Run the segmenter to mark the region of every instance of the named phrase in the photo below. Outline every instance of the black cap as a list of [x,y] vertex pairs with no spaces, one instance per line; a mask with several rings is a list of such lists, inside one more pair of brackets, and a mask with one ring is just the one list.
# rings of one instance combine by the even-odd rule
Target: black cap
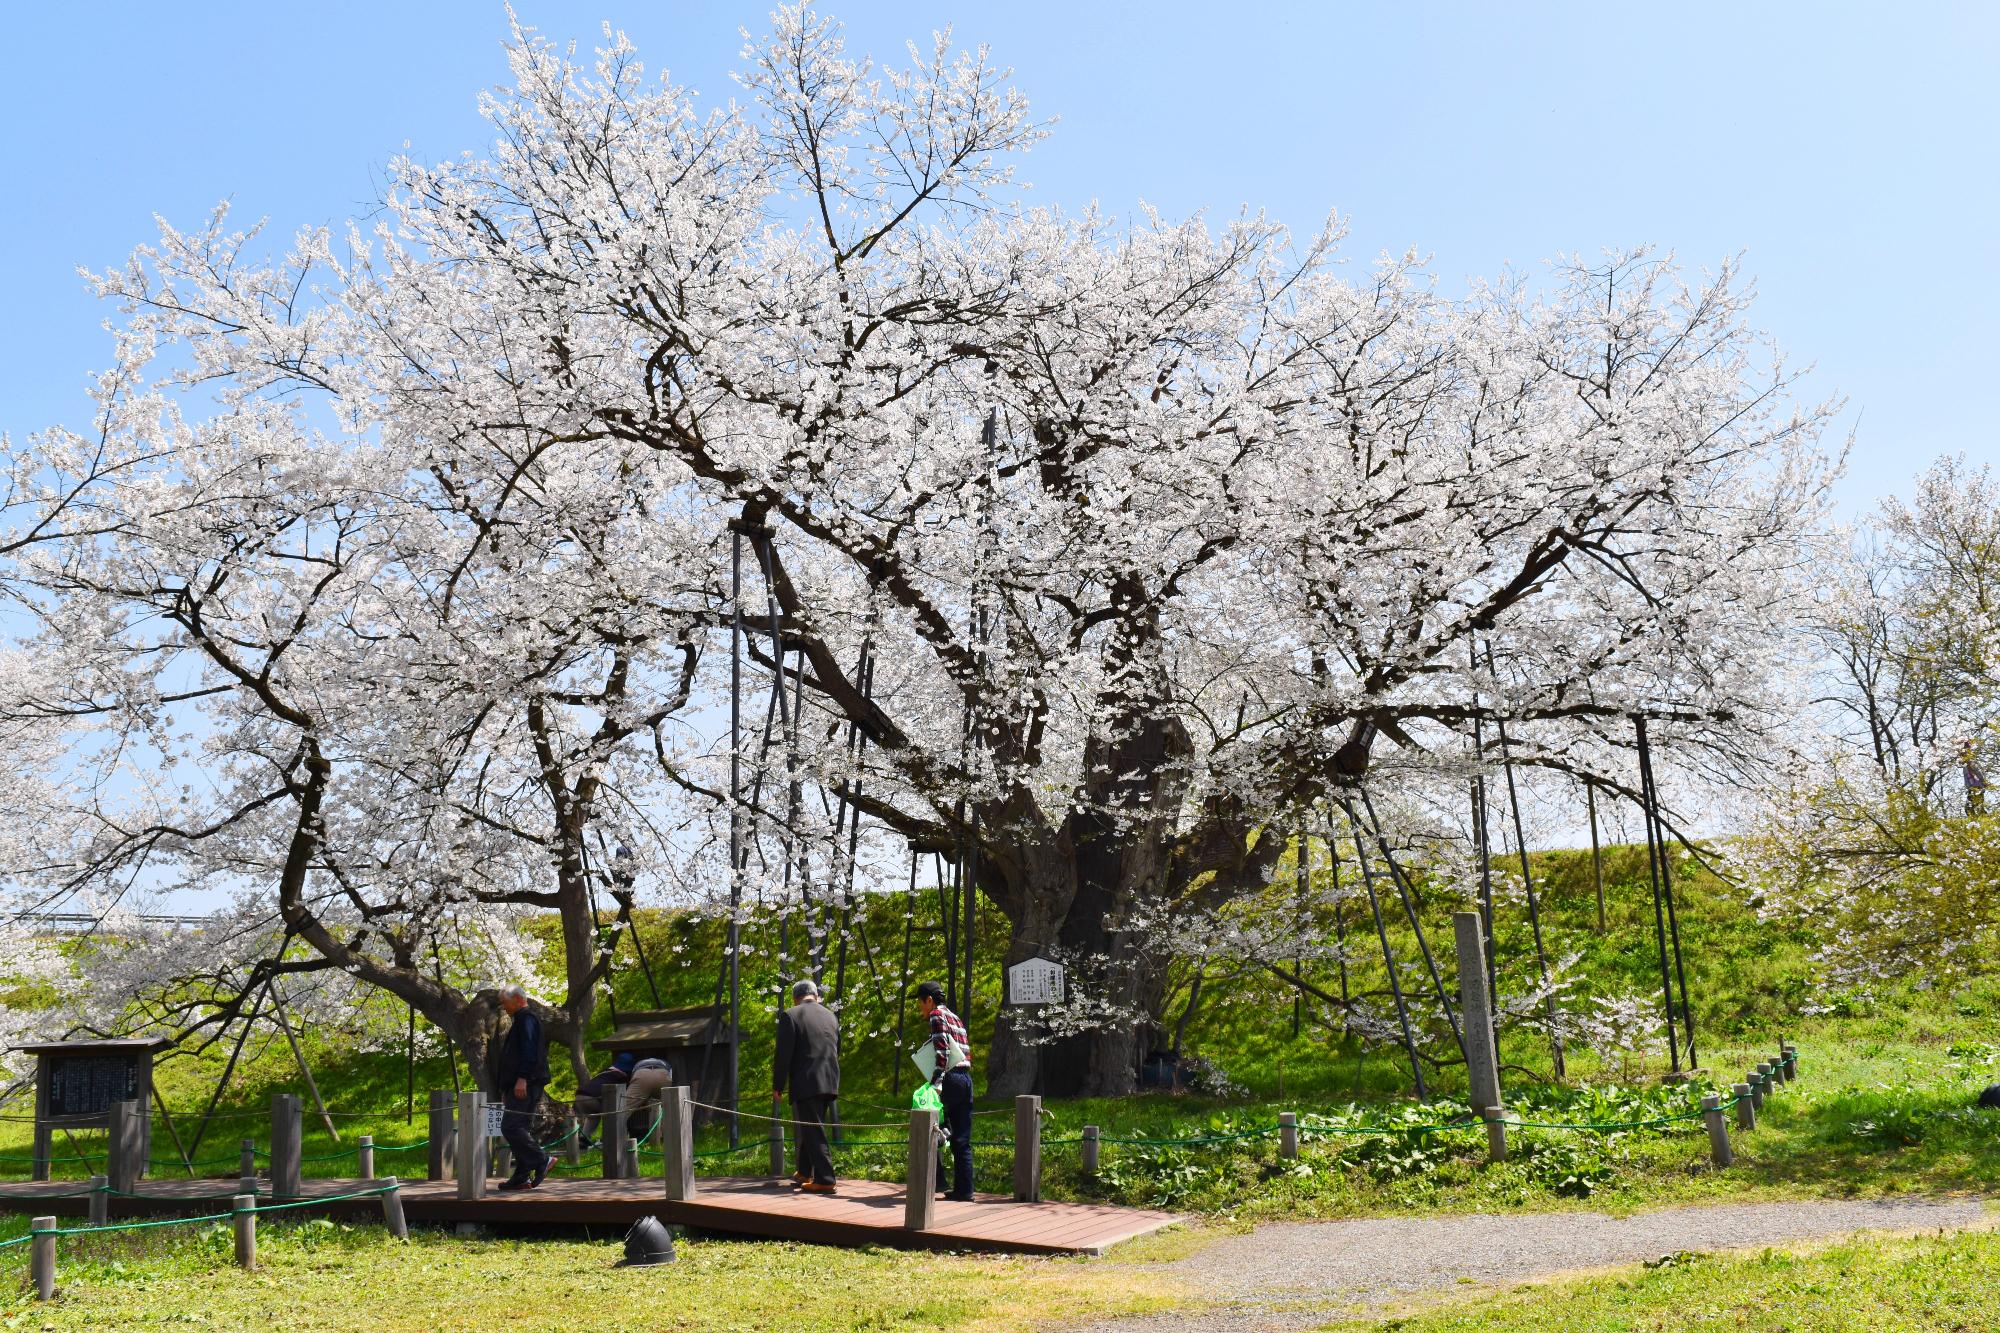
[[914,994],[918,999],[928,998],[938,1003],[943,1003],[945,998],[945,991],[940,983],[933,981],[925,981],[916,987]]

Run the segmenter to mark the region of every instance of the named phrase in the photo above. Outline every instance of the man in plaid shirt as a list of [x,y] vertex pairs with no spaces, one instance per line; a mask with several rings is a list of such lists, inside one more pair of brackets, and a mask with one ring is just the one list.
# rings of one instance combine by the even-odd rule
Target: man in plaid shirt
[[945,1005],[943,986],[928,980],[917,987],[915,995],[928,1024],[935,1059],[931,1079],[943,1102],[945,1124],[950,1137],[952,1164],[951,1182],[947,1191],[944,1162],[941,1157],[937,1165],[937,1189],[947,1200],[972,1201],[973,1193],[972,1113],[973,1093],[969,1036],[963,1020]]

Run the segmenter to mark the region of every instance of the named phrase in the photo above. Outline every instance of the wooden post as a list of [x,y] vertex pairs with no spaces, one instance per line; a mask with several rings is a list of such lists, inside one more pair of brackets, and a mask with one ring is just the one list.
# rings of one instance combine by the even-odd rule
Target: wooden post
[[444,1089],[432,1089],[429,1093],[427,1158],[427,1178],[431,1180],[444,1180],[453,1178],[456,1155],[456,1129],[452,1103],[452,1093]]
[[234,1256],[236,1265],[246,1270],[253,1270],[257,1267],[256,1258],[257,1199],[254,1194],[237,1194],[232,1200],[232,1223],[234,1231]]
[[54,1297],[56,1286],[56,1234],[57,1219],[53,1216],[41,1216],[31,1219],[31,1272],[38,1300],[47,1301]]
[[1776,1067],[1781,1082],[1790,1083],[1796,1076],[1796,1051],[1787,1043],[1781,1043],[1779,1061]]
[[1100,1136],[1099,1127],[1092,1125],[1086,1125],[1082,1127],[1081,1138],[1082,1172],[1086,1179],[1094,1180],[1099,1173],[1100,1151]]
[[1497,1105],[1485,1108],[1481,1113],[1487,1129],[1489,1162],[1500,1163],[1507,1161],[1508,1150],[1503,1108]]
[[607,1086],[602,1096],[603,1118],[600,1124],[601,1174],[603,1179],[623,1179],[627,1141],[625,1103],[626,1088],[621,1085]]
[[566,1162],[573,1167],[581,1163],[581,1130],[582,1118],[572,1109],[566,1113],[567,1134],[564,1141],[564,1153]]
[[372,1135],[363,1135],[358,1138],[357,1156],[359,1177],[364,1180],[371,1180],[375,1178],[375,1153]]
[[239,1177],[254,1179],[258,1173],[254,1139],[246,1138],[240,1140],[239,1153]]
[[1759,1111],[1763,1108],[1770,1075],[1768,1063],[1758,1063],[1749,1081],[1752,1089],[1753,1106]]
[[398,1177],[391,1175],[384,1180],[385,1191],[381,1195],[385,1224],[391,1235],[399,1239],[408,1239],[408,1229],[400,1193],[400,1183]]
[[489,1174],[504,1179],[511,1178],[513,1171],[513,1163],[511,1147],[503,1139],[498,1143],[488,1143],[490,1157]]
[[300,1098],[296,1094],[280,1093],[273,1095],[271,1112],[270,1157],[271,1192],[275,1198],[294,1199],[302,1194],[302,1110]]
[[122,1100],[111,1103],[109,1115],[109,1134],[107,1172],[111,1187],[121,1193],[135,1192],[143,1171],[143,1135],[139,1120],[142,1104],[134,1100]]
[[258,1178],[254,1176],[248,1176],[238,1178],[236,1193],[241,1194],[256,1195],[258,1191]]
[[45,1053],[36,1053],[35,1100],[31,1177],[35,1181],[48,1181],[51,1177],[53,1146],[53,1127],[48,1124],[48,1107],[51,1084],[50,1073],[50,1057]]
[[930,1230],[935,1220],[938,1112],[929,1109],[912,1109],[910,1117],[906,1178],[905,1230]]
[[1472,1108],[1502,1105],[1497,1052],[1494,1039],[1492,1004],[1485,967],[1486,945],[1478,912],[1458,912],[1453,914],[1455,945],[1457,951],[1462,1031],[1468,1068],[1468,1089]]
[[1013,1197],[1018,1201],[1039,1202],[1041,1175],[1041,1141],[1040,1124],[1041,1100],[1039,1096],[1021,1095],[1016,1097],[1013,1172]]
[[1725,1168],[1733,1163],[1733,1154],[1729,1140],[1727,1124],[1720,1108],[1720,1097],[1715,1094],[1704,1094],[1701,1100],[1701,1108],[1709,1135],[1712,1161],[1715,1166]]
[[775,1114],[779,1108],[778,1102],[774,1101],[772,1107],[774,1115],[768,1126],[768,1175],[774,1179],[786,1176],[786,1149],[783,1123],[777,1119]]
[[692,1144],[693,1134],[693,1113],[689,1088],[683,1084],[661,1089],[662,1122],[659,1132],[663,1159],[664,1193],[667,1200],[684,1201],[694,1199],[696,1190]]
[[1295,1112],[1280,1112],[1279,1117],[1279,1152],[1282,1159],[1295,1159],[1298,1155],[1297,1117]]
[[487,1185],[488,1143],[485,1128],[485,1101],[482,1093],[473,1089],[460,1092],[456,1141],[456,1197],[462,1200],[475,1200],[485,1198]]
[[90,1178],[90,1192],[88,1200],[88,1221],[90,1225],[104,1225],[108,1223],[108,1177],[104,1175],[95,1175]]
[[1735,1101],[1738,1128],[1746,1132],[1756,1129],[1756,1110],[1751,1097],[1750,1086],[1746,1083],[1735,1084],[1732,1090]]

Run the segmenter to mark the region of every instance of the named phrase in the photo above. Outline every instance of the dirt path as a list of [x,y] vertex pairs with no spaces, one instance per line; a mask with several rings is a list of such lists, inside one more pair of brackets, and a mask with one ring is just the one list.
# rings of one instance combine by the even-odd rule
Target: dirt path
[[1996,1219],[1978,1199],[1903,1199],[1899,1200],[1737,1204],[1666,1209],[1619,1218],[1590,1212],[1374,1219],[1262,1225],[1251,1233],[1223,1238],[1188,1257],[1148,1268],[1225,1303],[1213,1312],[1130,1319],[1092,1326],[1088,1333],[1237,1333],[1315,1328],[1341,1312],[1428,1290],[1515,1282],[1575,1270],[1641,1262],[1679,1251],[1703,1251],[1823,1240],[1863,1230],[1907,1232],[1988,1225]]

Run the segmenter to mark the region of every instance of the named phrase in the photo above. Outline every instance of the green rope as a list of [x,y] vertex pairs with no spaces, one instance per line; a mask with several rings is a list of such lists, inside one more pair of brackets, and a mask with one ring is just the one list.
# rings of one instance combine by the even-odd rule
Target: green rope
[[377,1197],[394,1192],[400,1188],[400,1182],[395,1185],[337,1195],[311,1198],[276,1204],[259,1204],[255,1210],[259,1214],[305,1207],[311,1207],[363,1198]]
[[227,1212],[202,1216],[107,1224],[68,1228],[55,1228],[31,1231],[30,1236],[56,1235],[65,1236],[110,1232],[151,1229],[160,1227],[226,1220],[232,1217],[233,1213]]

